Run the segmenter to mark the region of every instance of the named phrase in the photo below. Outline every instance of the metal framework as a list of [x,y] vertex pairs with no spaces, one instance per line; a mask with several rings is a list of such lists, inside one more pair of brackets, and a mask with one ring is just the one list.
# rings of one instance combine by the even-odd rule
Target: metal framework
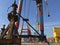
[[[14,9],[8,14],[8,18],[10,22],[6,29],[4,30],[4,32],[1,34],[1,37],[0,37],[0,43],[8,43],[9,45],[10,43],[19,43],[21,45],[21,38],[26,38],[26,37],[29,38],[29,37],[33,37],[33,38],[39,38],[40,41],[43,42],[44,41],[47,42],[47,43],[50,44],[47,42],[47,40],[46,40],[46,36],[44,35],[44,23],[43,23],[43,6],[42,6],[42,0],[36,0],[37,7],[39,8],[39,11],[40,11],[40,31],[41,31],[41,34],[38,33],[36,30],[36,29],[34,29],[34,27],[33,28],[27,20],[21,16],[21,10],[22,10],[23,0],[21,0],[18,5],[18,8],[17,8],[17,5],[16,5],[16,0],[14,0],[14,3],[12,4],[12,9]],[[18,34],[19,21],[21,17],[23,19],[23,21],[25,21],[28,24],[28,28],[29,28],[29,25],[38,34],[38,36],[37,35],[30,35],[30,32],[28,32],[29,34],[28,35],[20,35]],[[5,35],[8,32],[8,34],[7,35]],[[6,36],[6,38],[3,37]],[[17,9],[18,9],[18,10]],[[17,10],[17,11],[16,11]]]

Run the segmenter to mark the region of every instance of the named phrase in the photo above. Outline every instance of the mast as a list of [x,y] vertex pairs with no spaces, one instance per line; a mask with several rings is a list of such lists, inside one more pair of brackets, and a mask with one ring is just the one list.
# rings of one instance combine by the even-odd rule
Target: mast
[[23,2],[23,0],[19,0],[19,2],[17,11],[20,15],[21,13]]
[[39,8],[40,16],[40,27],[41,35],[44,35],[44,26],[43,15],[43,11],[42,0],[36,0],[37,7]]

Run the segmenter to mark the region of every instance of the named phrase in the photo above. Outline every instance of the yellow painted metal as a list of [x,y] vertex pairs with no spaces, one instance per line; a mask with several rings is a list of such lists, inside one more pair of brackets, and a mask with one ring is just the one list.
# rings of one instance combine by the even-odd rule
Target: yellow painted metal
[[55,42],[58,43],[60,43],[60,38],[56,37],[58,38],[55,38]]
[[60,28],[58,27],[54,27],[53,33],[54,35],[54,37],[60,37]]
[[53,29],[53,33],[55,40],[56,43],[60,43],[60,27],[54,27]]
[[54,27],[54,32],[60,32],[60,27]]
[[60,37],[60,32],[54,32],[54,37]]

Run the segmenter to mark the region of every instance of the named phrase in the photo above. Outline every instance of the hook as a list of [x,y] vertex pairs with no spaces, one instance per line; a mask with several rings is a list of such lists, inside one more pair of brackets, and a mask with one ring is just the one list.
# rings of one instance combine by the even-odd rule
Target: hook
[[48,10],[48,17],[50,17],[50,12]]

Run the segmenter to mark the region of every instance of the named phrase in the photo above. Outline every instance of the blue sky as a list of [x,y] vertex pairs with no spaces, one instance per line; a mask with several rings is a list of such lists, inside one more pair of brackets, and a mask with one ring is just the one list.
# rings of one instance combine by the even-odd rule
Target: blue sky
[[[44,0],[43,1],[43,9],[44,23],[44,27],[45,35],[48,37],[53,37],[53,27],[60,27],[60,20],[59,22],[60,18],[60,0],[48,0],[48,7],[45,3]],[[28,15],[30,21],[30,23],[35,29],[36,17],[36,13],[37,7],[36,6],[36,2],[31,0],[31,3],[30,0],[26,0],[26,2],[27,2],[25,8],[23,5],[22,15],[23,17],[27,15]],[[0,29],[4,23],[5,24],[8,25],[9,23],[9,22],[7,18],[8,15],[7,14],[11,11],[11,7],[9,10],[8,8],[9,7],[9,5],[10,7],[13,2],[13,0],[0,0]],[[50,16],[51,17],[48,17],[48,10],[49,8]],[[29,6],[29,1],[30,3],[30,9]],[[18,0],[17,0],[17,4],[18,2]],[[29,9],[31,10],[28,10]],[[8,12],[7,11],[8,9]],[[28,14],[27,13],[28,11]],[[25,0],[24,0],[24,1],[25,1]]]

